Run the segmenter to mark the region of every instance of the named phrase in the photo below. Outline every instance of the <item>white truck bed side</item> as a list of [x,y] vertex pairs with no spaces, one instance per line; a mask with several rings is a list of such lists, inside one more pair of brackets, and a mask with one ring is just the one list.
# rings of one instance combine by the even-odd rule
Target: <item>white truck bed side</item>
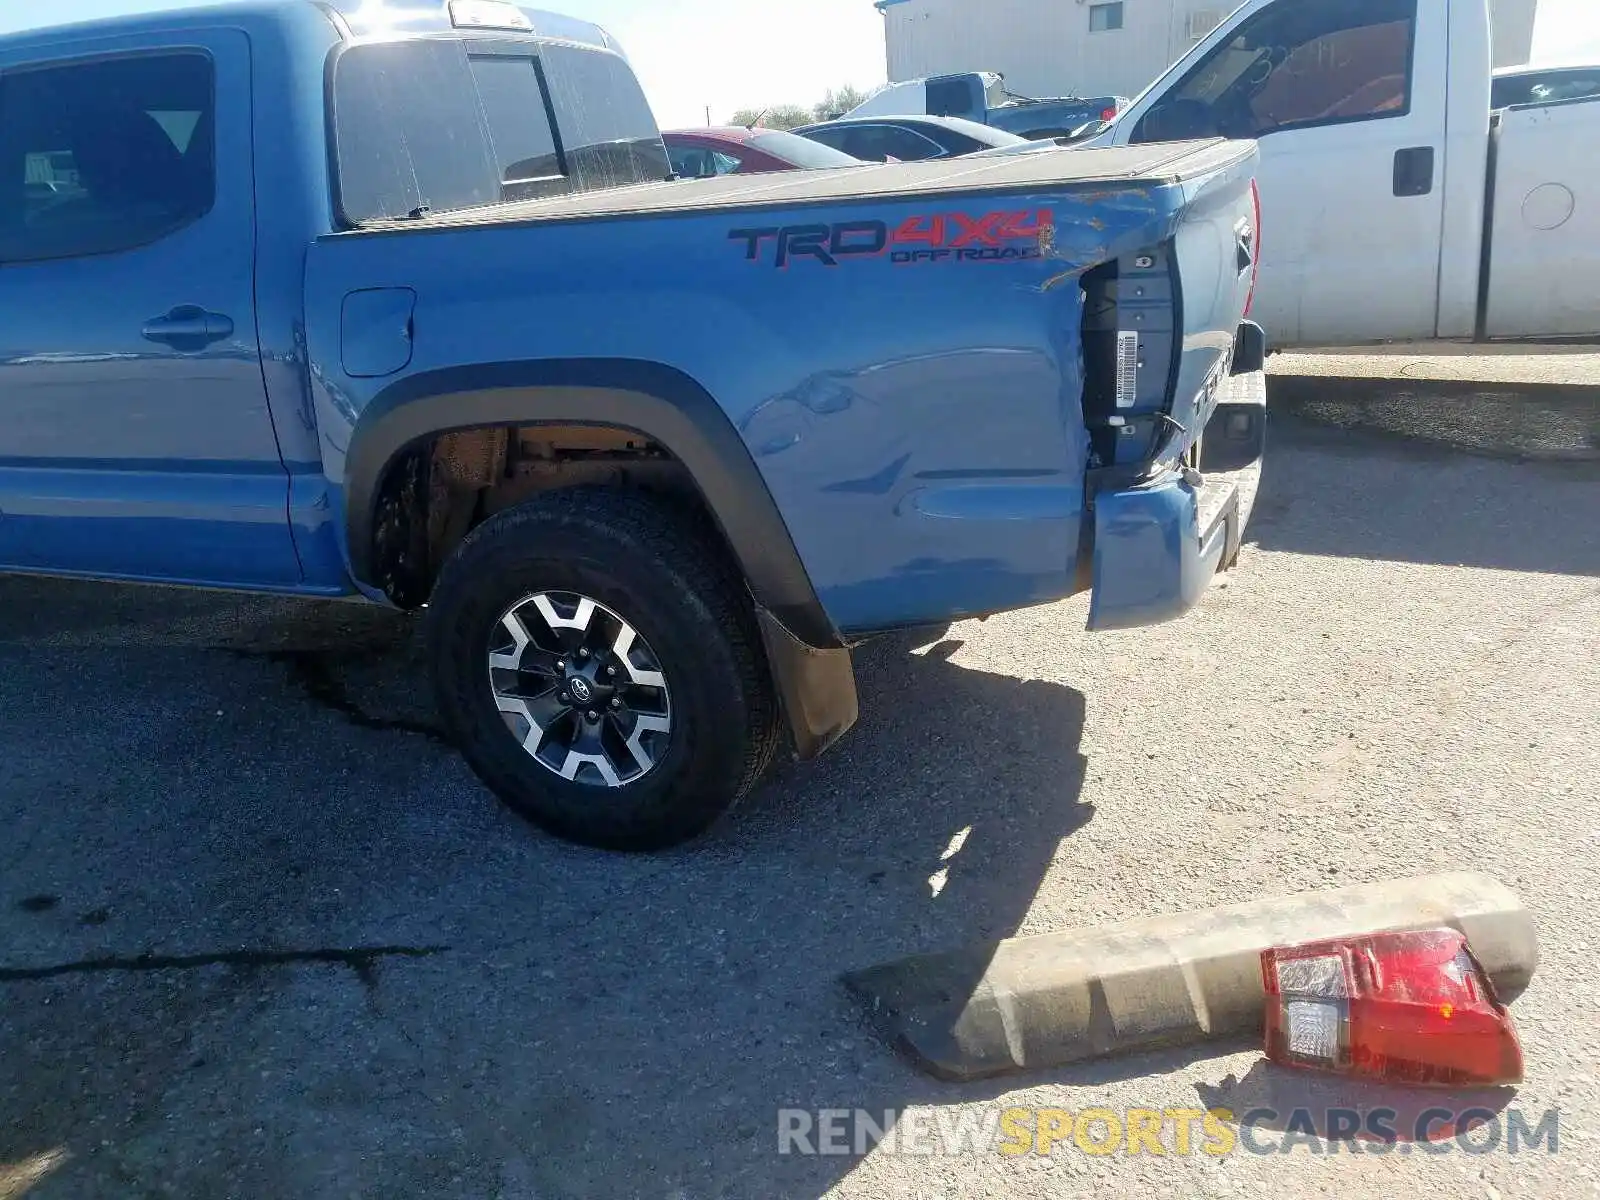
[[1600,97],[1537,107],[1515,107],[1502,112],[1493,135],[1496,163],[1484,337],[1534,337],[1600,334],[1600,161],[1593,149],[1600,141]]

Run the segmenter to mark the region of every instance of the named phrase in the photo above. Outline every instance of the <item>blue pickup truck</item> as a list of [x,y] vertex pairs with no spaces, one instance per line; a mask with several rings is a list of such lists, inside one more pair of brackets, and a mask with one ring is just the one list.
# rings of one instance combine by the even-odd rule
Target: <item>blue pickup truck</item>
[[518,812],[557,835],[605,848],[660,849],[698,835],[756,783],[780,745],[814,758],[857,719],[850,646],[886,631],[1021,608],[1092,590],[1091,627],[1123,628],[1179,617],[1238,553],[1263,449],[1262,336],[1245,318],[1255,273],[1254,143],[1220,141],[676,182],[642,88],[609,41],[489,0],[343,6],[306,0],[249,0],[0,38],[0,570],[364,600],[426,613],[436,699],[457,746],[488,786]]

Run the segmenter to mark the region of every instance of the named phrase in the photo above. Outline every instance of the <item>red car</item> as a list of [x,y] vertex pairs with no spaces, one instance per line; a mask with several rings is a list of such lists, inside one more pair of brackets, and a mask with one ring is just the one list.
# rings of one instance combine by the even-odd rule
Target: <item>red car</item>
[[861,160],[811,140],[778,129],[731,127],[669,131],[662,134],[674,171],[683,178],[704,178],[736,173],[740,174],[865,165]]

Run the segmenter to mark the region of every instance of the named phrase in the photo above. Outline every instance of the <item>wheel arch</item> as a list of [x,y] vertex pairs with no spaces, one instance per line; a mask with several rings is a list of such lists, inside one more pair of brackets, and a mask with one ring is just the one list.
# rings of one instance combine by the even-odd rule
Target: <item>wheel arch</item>
[[347,545],[352,575],[360,583],[374,587],[377,504],[386,478],[408,451],[442,435],[476,429],[548,425],[600,427],[634,432],[658,444],[683,465],[740,568],[758,606],[808,647],[829,652],[844,645],[816,594],[779,509],[732,422],[708,392],[686,374],[661,364],[638,361],[585,359],[512,362],[443,369],[409,377],[378,393],[362,412],[348,446],[344,484]]

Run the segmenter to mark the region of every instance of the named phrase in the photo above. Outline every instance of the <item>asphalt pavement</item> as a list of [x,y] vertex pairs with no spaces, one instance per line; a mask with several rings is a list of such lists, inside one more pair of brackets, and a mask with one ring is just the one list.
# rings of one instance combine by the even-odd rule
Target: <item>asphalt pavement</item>
[[[1295,373],[1276,377],[1270,462],[1244,559],[1188,619],[1155,629],[1089,637],[1084,600],[873,644],[857,653],[864,721],[831,757],[787,768],[702,844],[658,858],[616,858],[551,842],[499,809],[437,734],[410,620],[362,607],[21,579],[0,583],[0,1197],[817,1197],[1148,1195],[1575,1196],[1600,1191],[1600,940],[1587,902],[1600,891],[1600,403],[1582,380],[1471,384],[1457,378],[1349,383]],[[1504,1120],[1559,1110],[1558,1149],[1338,1154],[1271,1123],[1232,1153],[1087,1154],[1069,1139],[1048,1155],[1001,1153],[991,1124],[1006,1110],[1414,1106],[1417,1099],[1265,1069],[1249,1045],[1202,1047],[975,1085],[942,1085],[903,1063],[839,985],[839,973],[910,953],[1338,885],[1461,868],[1489,871],[1517,890],[1538,916],[1544,960],[1515,1010],[1529,1069],[1520,1090],[1473,1099]],[[780,1110],[860,1109],[903,1127],[974,1122],[965,1153],[780,1154]]]

